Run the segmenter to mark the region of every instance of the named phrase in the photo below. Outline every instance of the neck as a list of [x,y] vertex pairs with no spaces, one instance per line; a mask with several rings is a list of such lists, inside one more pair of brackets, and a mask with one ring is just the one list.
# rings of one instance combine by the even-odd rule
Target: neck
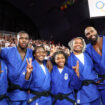
[[61,67],[58,66],[58,69],[63,69],[64,67],[65,66]]
[[78,55],[82,53],[83,52],[79,52],[73,51],[74,55]]
[[43,64],[43,61],[36,60],[40,65]]
[[20,48],[22,47],[17,46],[18,51],[21,53],[22,52],[26,53],[27,49],[26,48],[24,49]]

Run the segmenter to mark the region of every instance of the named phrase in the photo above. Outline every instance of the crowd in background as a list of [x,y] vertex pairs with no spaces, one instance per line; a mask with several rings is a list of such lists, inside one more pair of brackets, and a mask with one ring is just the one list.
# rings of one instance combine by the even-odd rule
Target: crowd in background
[[[46,59],[50,56],[52,56],[52,54],[56,48],[56,51],[60,51],[58,50],[63,51],[68,55],[70,54],[70,52],[69,48],[65,46],[60,44],[61,43],[55,44],[54,41],[42,40],[34,40],[30,39],[29,42],[29,43],[28,47],[32,49],[33,51],[36,45],[37,46],[44,45],[46,52],[48,53]],[[17,35],[10,35],[12,34],[7,35],[3,34],[4,35],[0,34],[0,46],[1,48],[6,47],[12,47],[17,45]]]

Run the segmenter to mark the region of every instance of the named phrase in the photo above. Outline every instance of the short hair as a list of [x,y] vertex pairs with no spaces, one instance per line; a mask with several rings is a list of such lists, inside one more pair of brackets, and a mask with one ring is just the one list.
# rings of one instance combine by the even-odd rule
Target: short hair
[[19,42],[19,38],[20,34],[27,34],[29,38],[29,34],[25,31],[19,31],[17,34],[17,39]]
[[73,47],[73,43],[75,39],[81,39],[83,43],[83,45],[82,54],[85,50],[86,46],[85,40],[81,37],[75,37],[77,38],[73,38],[70,42],[69,40],[68,45],[70,48],[72,53],[74,51]]
[[65,63],[67,63],[67,59],[68,57],[65,53],[64,51],[58,51],[54,53],[52,57],[52,61],[54,65],[55,63],[56,65],[55,60],[56,55],[61,54],[65,57]]
[[35,46],[34,50],[33,51],[33,57],[35,53],[38,48],[42,48],[46,51],[43,45],[39,45],[41,46]]
[[95,30],[96,31],[97,31],[95,27],[91,26],[87,26],[84,31],[84,35],[87,28],[91,28]]

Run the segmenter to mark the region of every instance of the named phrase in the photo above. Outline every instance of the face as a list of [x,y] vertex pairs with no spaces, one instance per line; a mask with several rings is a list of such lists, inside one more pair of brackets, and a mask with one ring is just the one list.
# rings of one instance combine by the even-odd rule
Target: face
[[96,30],[92,27],[87,27],[85,30],[85,35],[88,40],[93,41],[91,42],[97,41],[98,34]]
[[21,33],[19,36],[18,42],[18,46],[23,49],[26,49],[28,46],[29,41],[29,37],[28,34],[24,33]]
[[62,54],[57,54],[55,57],[55,62],[58,66],[60,68],[64,68],[65,62],[65,56]]
[[77,54],[82,53],[83,47],[83,41],[81,39],[77,38],[75,40],[74,38],[73,45],[73,52],[77,53],[79,53]]
[[45,50],[41,47],[39,47],[38,49],[37,47],[35,54],[34,53],[35,58],[40,64],[43,63],[44,57],[45,59],[46,54]]

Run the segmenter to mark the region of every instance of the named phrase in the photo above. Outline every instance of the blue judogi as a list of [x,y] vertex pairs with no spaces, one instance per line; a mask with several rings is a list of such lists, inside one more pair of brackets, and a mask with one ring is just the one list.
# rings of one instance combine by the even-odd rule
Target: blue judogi
[[[46,73],[45,75],[44,70],[43,72],[42,68],[39,63],[35,60],[32,62],[33,67],[32,76],[32,80],[31,80],[29,89],[32,91],[35,91],[41,93],[39,92],[48,91],[50,90],[50,85],[51,79],[50,78],[50,74],[46,66],[46,64],[44,64],[45,69]],[[42,97],[38,98],[29,104],[32,105],[37,105],[38,102],[38,105],[52,105],[51,98],[50,96],[40,96]],[[30,92],[29,99],[31,99],[36,96],[35,94],[31,93]]]
[[[0,98],[1,96],[2,95],[7,95],[8,82],[7,77],[7,67],[4,61],[1,60],[0,62],[1,64],[1,70],[4,72],[0,73]],[[6,97],[1,100],[0,101],[0,105],[9,105],[8,99]]]
[[[66,65],[64,68],[61,74],[60,71],[59,73],[57,66],[54,65],[51,75],[51,92],[54,96],[61,93],[62,94],[70,94],[67,96],[73,100],[75,100],[74,95],[74,89],[79,89],[81,85],[81,81],[79,79],[76,75],[74,71],[71,69],[69,69]],[[73,105],[73,103],[65,99],[61,100],[58,99],[55,103],[54,105]],[[55,98],[52,100],[55,101]]]
[[[25,81],[25,71],[23,70],[26,70],[27,63],[26,62],[26,57],[27,59],[32,58],[32,51],[31,49],[27,49],[27,51],[24,59],[23,61],[18,51],[17,47],[10,47],[8,48],[3,48],[1,51],[1,57],[6,61],[8,70],[8,77],[10,84],[13,84],[18,85],[22,88]],[[14,105],[19,105],[20,102],[24,104],[21,105],[25,105],[23,101],[26,101],[28,97],[28,95],[26,91],[23,91],[19,89],[15,89],[17,90],[14,90],[8,93],[9,98],[10,96],[11,101],[14,101],[13,105],[14,103]],[[15,103],[16,101],[16,104]]]
[[[80,60],[79,60],[72,52],[68,58],[68,62],[67,63],[68,67],[76,66],[76,62],[79,61],[79,66],[80,80],[82,81],[87,80],[91,80],[95,81],[97,77],[94,71],[93,70],[93,63],[91,59],[88,55],[88,54],[84,52],[83,55],[84,53],[84,64],[82,64]],[[89,86],[84,86],[84,85],[81,87],[77,93],[77,103],[82,105],[86,105],[84,104],[89,105],[87,104],[92,105],[88,103],[92,103],[90,102],[94,101],[99,98],[99,93],[96,85],[92,84],[87,85]],[[99,104],[98,104],[96,105],[101,105]]]
[[[94,64],[94,68],[97,74],[100,75],[105,75],[105,36],[103,36],[103,40],[102,51],[102,56],[98,54],[90,43],[87,45],[86,51],[92,59]],[[98,85],[99,91],[100,89],[100,95],[101,93],[103,105],[105,105],[105,80],[103,80],[100,84],[102,85]],[[98,78],[99,81],[101,78]]]

